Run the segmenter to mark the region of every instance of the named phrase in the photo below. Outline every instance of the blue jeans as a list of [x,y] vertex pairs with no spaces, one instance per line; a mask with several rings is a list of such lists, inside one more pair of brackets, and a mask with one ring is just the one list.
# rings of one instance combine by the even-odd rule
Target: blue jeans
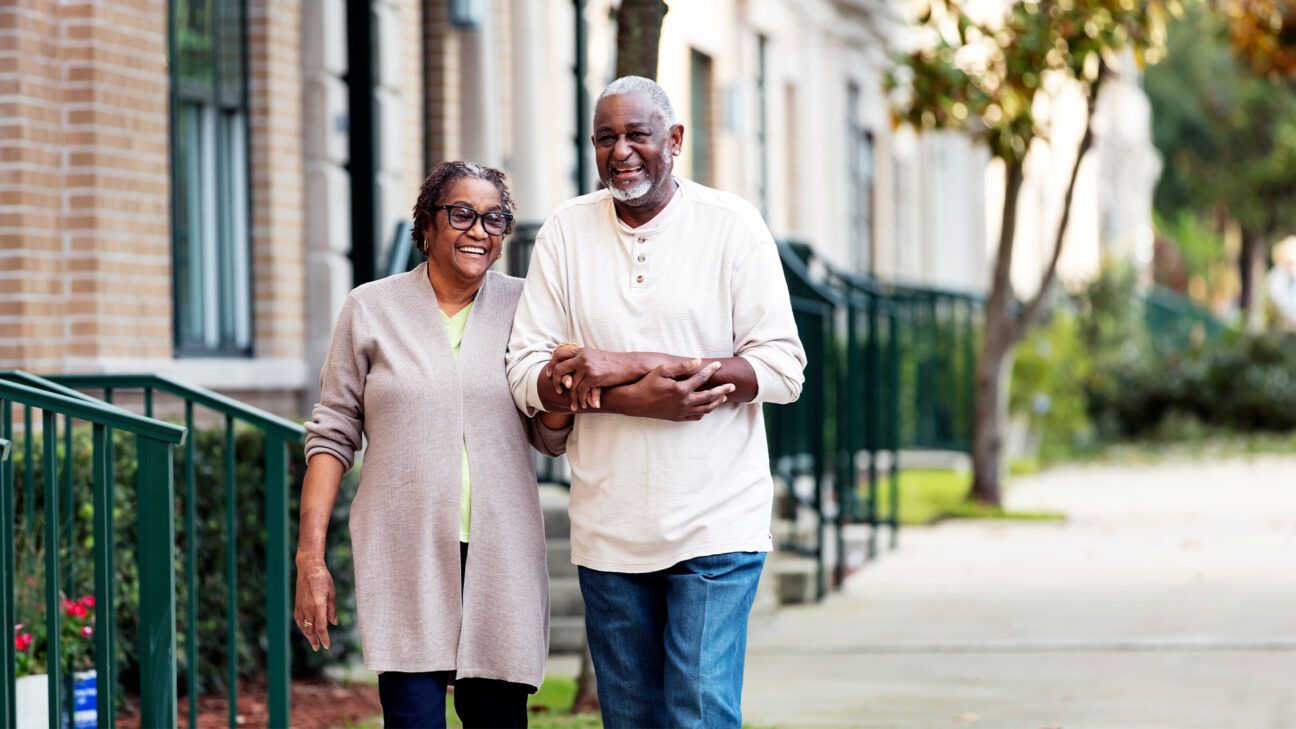
[[663,570],[647,573],[614,573],[579,567],[579,580],[585,604],[586,632],[598,682],[598,692],[604,724],[609,729],[633,729],[673,727],[741,727],[741,697],[748,617],[765,559],[765,553],[727,553],[690,559]]

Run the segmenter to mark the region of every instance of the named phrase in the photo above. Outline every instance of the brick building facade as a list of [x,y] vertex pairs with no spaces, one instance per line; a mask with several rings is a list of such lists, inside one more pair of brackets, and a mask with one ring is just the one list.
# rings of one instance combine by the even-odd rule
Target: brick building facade
[[[577,180],[589,119],[578,120],[578,88],[589,102],[613,76],[616,0],[477,0],[458,18],[445,0],[8,0],[0,8],[0,367],[49,372],[159,372],[235,395],[294,418],[307,412],[337,310],[353,285],[378,274],[397,225],[407,219],[425,170],[439,160],[465,157],[501,167],[509,174],[522,221],[541,221],[555,205],[596,182],[588,162]],[[663,28],[659,76],[687,130],[679,173],[740,194],[761,208],[776,236],[805,239],[835,264],[882,277],[980,290],[987,280],[986,221],[998,217],[986,193],[986,154],[956,136],[916,136],[890,127],[881,80],[894,39],[904,32],[899,0],[711,0],[672,3]],[[1096,193],[1080,190],[1077,204],[1095,207]],[[1097,251],[1097,232],[1072,248]],[[583,79],[574,74],[578,52],[585,60]]]

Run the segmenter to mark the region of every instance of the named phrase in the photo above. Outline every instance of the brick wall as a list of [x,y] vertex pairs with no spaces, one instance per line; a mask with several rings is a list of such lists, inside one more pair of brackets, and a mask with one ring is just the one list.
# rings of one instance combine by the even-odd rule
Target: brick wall
[[169,357],[171,344],[165,0],[8,0],[0,12],[0,366],[43,371],[61,370],[68,357]]
[[252,259],[254,282],[254,346],[257,357],[301,358],[305,339],[305,213],[302,109],[301,0],[248,0],[248,15],[251,153]]
[[427,145],[432,163],[456,158],[459,148],[458,99],[459,53],[457,35],[449,24],[447,0],[427,0],[424,4],[424,46],[428,61],[427,70],[425,103],[427,126]]

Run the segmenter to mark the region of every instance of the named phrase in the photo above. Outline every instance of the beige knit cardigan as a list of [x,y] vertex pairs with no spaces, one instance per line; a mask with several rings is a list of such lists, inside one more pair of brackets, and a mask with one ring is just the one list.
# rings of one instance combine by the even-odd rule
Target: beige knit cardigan
[[[505,375],[506,348],[523,281],[494,272],[488,273],[469,316],[458,357],[453,356],[424,263],[413,271],[360,286],[350,293],[342,309],[321,374],[321,396],[307,425],[306,457],[329,452],[349,468],[365,437],[367,441],[359,487],[349,513],[364,664],[374,671],[453,671],[459,677],[482,677],[540,686],[548,645],[549,599],[543,523],[528,438],[550,454],[560,453],[566,434],[543,431],[517,411]],[[468,562],[461,594],[459,548],[461,450],[466,440],[472,484],[472,528]]]

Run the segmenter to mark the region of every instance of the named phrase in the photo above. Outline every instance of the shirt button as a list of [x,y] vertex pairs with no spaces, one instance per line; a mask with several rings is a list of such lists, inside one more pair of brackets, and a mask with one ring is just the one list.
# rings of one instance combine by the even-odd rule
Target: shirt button
[[642,254],[639,254],[637,258],[638,262],[642,263],[646,260],[646,256]]
[[639,283],[643,283],[644,281],[644,276],[639,274],[636,278],[636,282]]
[[646,243],[646,238],[644,237],[638,237],[636,241],[640,244]]

